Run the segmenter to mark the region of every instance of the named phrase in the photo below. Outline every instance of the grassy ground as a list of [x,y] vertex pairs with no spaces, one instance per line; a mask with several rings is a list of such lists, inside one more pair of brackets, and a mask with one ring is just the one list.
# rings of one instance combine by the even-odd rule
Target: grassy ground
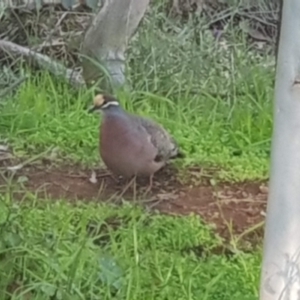
[[[122,102],[127,110],[156,119],[172,133],[187,154],[185,165],[197,164],[202,166],[213,165],[221,167],[218,177],[234,181],[259,180],[267,177],[272,123],[272,107],[274,72],[274,57],[260,53],[247,44],[242,34],[236,30],[228,30],[223,41],[216,41],[209,30],[199,30],[191,20],[185,24],[168,19],[158,10],[146,18],[137,36],[132,42],[128,58],[128,77],[132,88],[130,92],[119,93]],[[39,153],[54,145],[62,156],[70,158],[74,161],[90,164],[98,162],[98,150],[95,146],[98,138],[98,118],[89,116],[86,111],[92,100],[92,91],[74,92],[66,83],[53,80],[50,76],[43,74],[39,76],[34,76],[22,86],[17,95],[7,101],[0,113],[1,138],[8,138],[19,154]]]
[[[178,141],[183,150],[187,155],[184,165],[196,164],[203,166],[214,165],[220,167],[219,177],[236,181],[262,179],[267,176],[272,121],[271,120],[271,104],[272,94],[271,79],[268,71],[261,70],[257,66],[248,72],[247,77],[241,84],[244,91],[237,96],[224,94],[225,98],[212,95],[208,88],[199,90],[199,94],[188,93],[184,94],[176,90],[171,94],[167,95],[157,92],[155,94],[149,91],[124,93],[120,96],[124,106],[129,110],[156,119],[170,131]],[[92,117],[85,112],[92,100],[92,93],[88,91],[83,91],[78,94],[72,91],[65,83],[54,83],[50,76],[43,74],[41,78],[33,78],[24,85],[13,99],[9,99],[2,109],[0,122],[2,139],[8,139],[13,146],[18,155],[36,154],[46,150],[50,147],[54,146],[61,156],[69,158],[74,161],[90,164],[98,163],[98,152],[97,145],[99,120],[96,116]],[[212,82],[219,79],[212,78]]]
[[87,205],[79,204],[75,207],[58,200],[56,203],[40,203],[35,198],[35,204],[23,204],[21,211],[19,205],[11,205],[8,194],[1,202],[1,238],[0,299],[4,299],[7,288],[16,296],[9,299],[174,299],[256,299],[260,258],[259,252],[248,254],[239,253],[226,256],[215,249],[222,244],[221,240],[213,234],[212,230],[196,216],[180,217],[162,216],[158,214],[151,215],[130,205],[125,205],[121,208],[94,204]]
[[[0,223],[2,231],[0,241],[0,300],[8,298],[7,293],[13,294],[12,299],[161,299],[244,300],[257,299],[260,264],[260,250],[247,254],[239,251],[227,256],[212,249],[223,243],[198,217],[176,217],[152,215],[127,204],[121,208],[109,205],[89,204],[70,205],[58,198],[56,203],[42,202],[33,194],[26,194],[27,203],[15,203],[9,190],[1,196]],[[272,123],[273,71],[272,58],[250,50],[239,32],[229,31],[227,42],[218,43],[210,36],[210,32],[197,30],[191,20],[184,24],[168,20],[158,11],[155,17],[148,16],[130,48],[128,69],[132,88],[132,92],[120,92],[119,96],[126,109],[156,119],[171,131],[187,156],[181,167],[189,165],[216,166],[220,168],[218,177],[232,181],[259,180],[267,178]],[[92,91],[74,92],[65,82],[58,82],[46,74],[32,76],[20,89],[17,94],[6,99],[0,110],[0,139],[10,144],[17,156],[32,157],[53,147],[49,155],[57,162],[61,160],[75,162],[90,166],[98,163],[98,117],[87,115],[86,110],[92,99]]]

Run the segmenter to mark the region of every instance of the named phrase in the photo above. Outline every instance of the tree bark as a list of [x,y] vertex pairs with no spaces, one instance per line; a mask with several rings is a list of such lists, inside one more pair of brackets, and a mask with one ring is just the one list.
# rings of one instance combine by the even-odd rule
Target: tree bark
[[96,16],[87,31],[84,38],[82,47],[83,67],[83,76],[88,84],[93,84],[101,79],[100,87],[104,90],[108,91],[112,88],[117,88],[125,84],[125,61],[126,57],[125,53],[130,39],[136,30],[147,9],[150,0],[106,0],[102,8]]
[[264,254],[261,281],[260,300],[300,300],[300,294],[300,17],[300,0],[284,0],[282,10],[282,21],[279,44],[275,88],[274,128],[272,146],[270,192],[268,201],[264,247]]

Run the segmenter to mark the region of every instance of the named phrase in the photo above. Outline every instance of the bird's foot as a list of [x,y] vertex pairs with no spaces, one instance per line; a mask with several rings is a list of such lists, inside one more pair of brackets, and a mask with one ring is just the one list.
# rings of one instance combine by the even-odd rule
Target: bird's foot
[[[136,194],[136,177],[134,176],[126,185],[119,196],[118,195],[118,199],[121,199],[122,197],[130,187],[131,186],[133,185],[133,188],[134,194]],[[134,200],[135,198],[135,197],[134,195]]]
[[153,175],[151,175],[149,179],[149,184],[145,191],[143,195],[143,197],[146,197],[150,192],[152,188],[153,184]]
[[121,185],[123,181],[123,177],[121,176],[117,176],[111,173],[110,176],[119,187]]

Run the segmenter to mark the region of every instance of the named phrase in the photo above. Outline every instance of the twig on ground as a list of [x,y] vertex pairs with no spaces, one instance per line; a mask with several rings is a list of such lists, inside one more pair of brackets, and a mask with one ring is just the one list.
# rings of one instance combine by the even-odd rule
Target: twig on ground
[[11,152],[9,151],[9,147],[7,145],[1,144],[0,145],[0,161],[11,159],[13,158],[13,156]]
[[232,18],[237,14],[237,13],[236,9],[229,8],[219,13],[212,17],[215,17],[207,23],[206,26],[208,28],[212,25],[229,17]]
[[13,172],[17,172],[16,171],[21,169],[33,162],[39,160],[39,159],[44,157],[54,148],[52,147],[51,147],[45,151],[34,156],[29,158],[23,162],[17,165],[6,167],[5,169]]
[[17,57],[21,56],[28,61],[27,62],[32,64],[37,67],[45,69],[50,72],[56,76],[61,76],[67,79],[70,83],[72,85],[77,88],[85,87],[85,82],[82,76],[79,72],[67,68],[60,63],[51,59],[51,58],[45,55],[36,52],[30,49],[8,41],[0,40],[0,50],[4,51],[13,56],[17,56]]
[[265,20],[260,17],[256,16],[252,13],[248,13],[240,11],[238,11],[237,14],[242,17],[247,17],[245,18],[256,20],[258,22],[268,26],[273,26],[271,27],[277,28],[278,25],[275,23],[273,23],[267,20]]

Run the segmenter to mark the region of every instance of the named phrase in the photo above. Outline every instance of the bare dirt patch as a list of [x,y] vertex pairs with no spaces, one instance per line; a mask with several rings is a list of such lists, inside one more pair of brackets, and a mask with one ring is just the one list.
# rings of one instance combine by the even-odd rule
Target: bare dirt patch
[[[137,181],[136,186],[132,185],[124,192],[127,181],[118,182],[108,175],[105,170],[97,170],[97,183],[93,183],[89,180],[91,176],[91,170],[87,170],[74,166],[56,168],[44,165],[25,167],[17,171],[8,184],[9,173],[3,172],[0,182],[1,193],[6,191],[9,184],[15,187],[14,197],[22,198],[25,192],[29,191],[38,194],[39,198],[44,198],[56,200],[61,199],[72,201],[76,200],[121,203],[121,198],[145,205],[147,209],[155,209],[163,213],[178,215],[184,215],[192,213],[199,214],[209,223],[215,224],[218,233],[227,238],[233,235],[242,234],[264,220],[264,213],[266,209],[267,189],[264,183],[256,182],[237,184],[224,183],[212,185],[208,179],[201,179],[201,169],[193,168],[186,170],[184,176],[179,176],[174,168],[165,168],[155,176],[152,190],[145,196],[145,190],[148,185],[148,180],[141,179]],[[259,228],[244,236],[252,241],[261,237],[262,232],[261,225]]]

